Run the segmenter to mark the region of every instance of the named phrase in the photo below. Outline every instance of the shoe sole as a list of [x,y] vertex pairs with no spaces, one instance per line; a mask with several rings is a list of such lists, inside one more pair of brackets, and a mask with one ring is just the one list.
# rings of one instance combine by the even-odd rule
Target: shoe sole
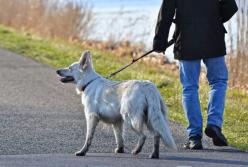
[[189,148],[191,147],[183,147],[185,151],[186,150],[203,150],[203,147]]
[[217,146],[228,146],[227,141],[226,143],[225,139],[221,139],[221,137],[218,137],[222,135],[218,134],[220,135],[216,134],[216,132],[215,131],[210,129],[206,129],[205,132],[205,133],[208,137],[212,138],[213,142],[214,145]]
[[198,146],[196,147],[190,148],[190,150],[203,150],[203,146]]
[[194,147],[190,147],[190,146],[185,144],[183,147],[185,150],[203,150],[203,148],[202,144],[199,144]]

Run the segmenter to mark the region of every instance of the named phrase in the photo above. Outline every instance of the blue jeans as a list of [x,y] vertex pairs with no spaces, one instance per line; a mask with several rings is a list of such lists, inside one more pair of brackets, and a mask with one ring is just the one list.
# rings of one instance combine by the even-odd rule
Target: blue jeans
[[[182,100],[184,110],[188,120],[188,124],[187,131],[189,137],[202,137],[202,133],[203,123],[201,110],[198,91],[199,85],[199,79],[201,68],[201,60],[185,61],[183,60],[179,62],[180,72],[180,79],[183,87]],[[217,126],[221,128],[222,127],[225,102],[226,93],[227,87],[228,76],[228,72],[225,61],[224,56],[222,57],[203,59],[203,61],[206,67],[207,75],[208,82],[210,87],[208,107],[207,110],[207,125],[213,125]]]

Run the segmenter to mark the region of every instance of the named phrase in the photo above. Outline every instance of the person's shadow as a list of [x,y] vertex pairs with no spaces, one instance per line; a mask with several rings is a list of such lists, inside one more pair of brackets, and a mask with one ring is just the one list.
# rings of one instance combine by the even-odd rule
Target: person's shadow
[[[186,162],[197,162],[214,164],[231,165],[237,165],[248,166],[248,154],[247,152],[245,152],[231,148],[225,148],[223,149],[206,149],[199,151],[189,151],[185,152],[182,156],[175,155],[162,157],[162,159],[167,160],[179,161]],[[247,157],[246,159],[242,158],[240,157]],[[216,158],[214,157],[216,154]],[[200,155],[201,155],[203,156],[198,156]],[[181,154],[184,152],[180,153]],[[224,154],[219,154],[222,153]],[[198,153],[199,155],[197,156]]]

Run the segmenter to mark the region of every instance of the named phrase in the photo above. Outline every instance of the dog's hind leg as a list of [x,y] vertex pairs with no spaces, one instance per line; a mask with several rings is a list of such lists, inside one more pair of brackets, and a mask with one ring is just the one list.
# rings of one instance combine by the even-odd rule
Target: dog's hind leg
[[115,124],[113,124],[113,128],[116,141],[117,144],[117,148],[115,149],[115,153],[124,153],[124,148],[123,135],[122,137],[123,133],[123,122],[122,121]]
[[132,128],[138,136],[139,137],[137,146],[136,146],[132,152],[132,154],[136,154],[135,155],[141,152],[142,149],[146,139],[146,137],[143,132],[143,121],[136,122],[132,121]]
[[159,153],[160,141],[160,137],[159,133],[155,132],[152,127],[151,124],[148,123],[146,124],[149,131],[153,134],[154,134],[153,141],[154,141],[153,150],[150,156],[148,156],[152,159],[158,159],[159,157]]
[[86,119],[87,123],[87,127],[86,140],[84,145],[82,149],[74,154],[77,156],[85,156],[85,155],[87,152],[92,142],[93,137],[95,130],[96,127],[99,121],[99,120],[96,116],[92,115],[88,116]]
[[159,149],[160,145],[159,147],[160,142],[160,138],[159,134],[155,134],[154,137],[154,145],[152,154],[149,156],[151,159],[158,159],[159,157]]

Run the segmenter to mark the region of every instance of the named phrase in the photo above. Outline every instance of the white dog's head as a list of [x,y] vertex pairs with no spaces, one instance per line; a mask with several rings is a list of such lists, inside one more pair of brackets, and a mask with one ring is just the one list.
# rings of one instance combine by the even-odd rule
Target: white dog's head
[[92,78],[93,78],[95,73],[93,67],[91,56],[90,52],[88,51],[84,52],[83,52],[79,61],[72,64],[68,67],[66,68],[57,70],[57,73],[60,77],[60,81],[64,83],[73,83],[77,84],[77,89],[79,89]]

